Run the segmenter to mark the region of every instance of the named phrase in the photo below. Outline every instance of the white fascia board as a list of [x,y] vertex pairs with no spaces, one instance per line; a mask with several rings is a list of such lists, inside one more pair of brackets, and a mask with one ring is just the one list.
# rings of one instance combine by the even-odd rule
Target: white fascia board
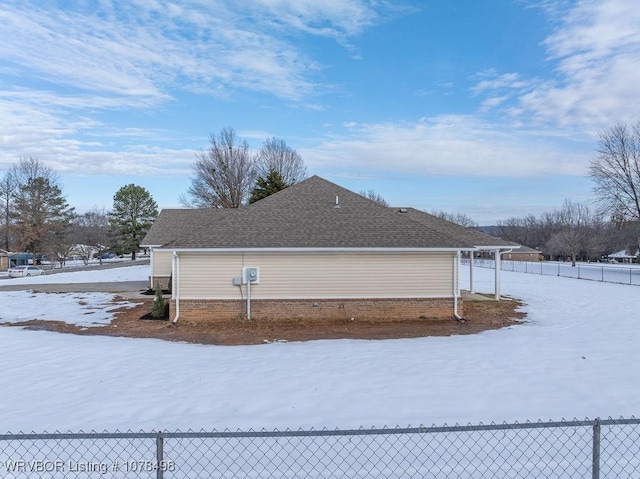
[[[521,248],[521,245],[507,246],[504,245],[500,246],[476,246],[474,250],[476,251],[487,250],[510,250],[517,249]],[[461,251],[465,251],[462,248]]]
[[458,251],[474,251],[477,249],[472,247],[456,248],[389,248],[381,247],[359,248],[337,247],[317,248],[319,247],[289,247],[287,248],[162,248],[169,251],[173,251],[177,253],[189,253],[212,252],[224,253],[225,252],[319,252],[449,252],[454,253]]

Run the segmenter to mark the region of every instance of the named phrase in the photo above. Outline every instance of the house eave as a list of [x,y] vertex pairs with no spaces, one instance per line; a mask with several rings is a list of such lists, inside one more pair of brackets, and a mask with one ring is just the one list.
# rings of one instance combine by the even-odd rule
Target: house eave
[[213,252],[217,253],[236,252],[268,252],[272,253],[281,252],[449,252],[454,253],[458,251],[476,251],[475,247],[460,247],[456,248],[450,247],[425,248],[407,247],[339,247],[270,247],[260,248],[254,247],[240,248],[176,248],[162,247],[158,249],[169,251],[174,251],[177,253],[192,253]]

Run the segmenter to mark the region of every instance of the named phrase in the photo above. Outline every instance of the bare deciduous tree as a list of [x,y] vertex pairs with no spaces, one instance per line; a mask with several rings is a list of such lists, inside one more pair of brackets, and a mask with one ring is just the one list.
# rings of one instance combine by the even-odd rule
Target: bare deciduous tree
[[640,122],[630,129],[624,125],[620,124],[601,134],[596,158],[592,160],[589,171],[591,177],[596,184],[595,191],[599,199],[602,209],[612,217],[618,220],[640,220]]
[[504,240],[511,241],[534,248],[538,248],[543,249],[555,231],[555,224],[553,219],[551,213],[544,213],[539,219],[532,214],[522,218],[511,218],[497,222],[497,229],[496,234]]
[[594,223],[593,216],[589,208],[586,204],[573,202],[566,198],[561,209],[555,211],[553,215],[557,226],[557,231],[551,238],[550,242],[555,245],[555,249],[559,249],[571,256],[572,266],[575,266],[577,257],[582,252],[587,253],[590,248],[591,233]]
[[367,190],[361,190],[359,194],[372,201],[382,206],[389,207],[389,204],[382,195],[376,192],[372,189]]
[[6,251],[10,251],[12,244],[12,211],[14,207],[14,195],[18,185],[14,176],[10,171],[5,174],[0,182],[0,210],[2,217],[2,235],[3,247]]
[[186,196],[181,196],[180,201],[187,207],[239,208],[246,202],[254,186],[256,175],[256,161],[250,152],[247,142],[238,138],[233,128],[225,127],[216,134],[211,134],[209,150],[199,152],[196,156],[197,160],[193,167],[194,174]]
[[306,167],[303,160],[296,150],[289,147],[284,140],[273,137],[265,140],[257,156],[257,167],[259,176],[265,178],[273,171],[278,172],[286,186],[290,186],[299,182],[307,176]]
[[471,218],[465,214],[461,213],[451,213],[440,210],[436,210],[429,213],[440,218],[462,226],[469,227],[478,227],[478,223]]
[[86,265],[93,256],[97,256],[102,264],[102,253],[108,249],[109,237],[109,223],[107,214],[104,209],[98,209],[96,206],[94,209],[76,217],[73,223],[75,246],[83,261]]

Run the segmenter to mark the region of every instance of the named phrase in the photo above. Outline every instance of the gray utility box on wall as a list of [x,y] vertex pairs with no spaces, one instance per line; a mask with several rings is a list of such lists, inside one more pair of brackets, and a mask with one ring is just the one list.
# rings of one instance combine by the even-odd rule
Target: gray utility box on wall
[[242,280],[243,284],[250,282],[254,284],[259,283],[260,279],[260,267],[242,267]]

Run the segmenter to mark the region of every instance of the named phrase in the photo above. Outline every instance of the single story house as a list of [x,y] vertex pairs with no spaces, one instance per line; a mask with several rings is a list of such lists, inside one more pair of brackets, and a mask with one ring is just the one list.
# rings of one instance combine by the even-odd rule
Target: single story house
[[166,287],[171,279],[170,314],[173,320],[208,321],[246,317],[260,319],[280,317],[295,318],[451,318],[462,314],[459,283],[459,260],[461,252],[491,249],[500,252],[518,246],[474,230],[460,226],[411,208],[391,208],[383,206],[317,176],[314,176],[244,208],[236,209],[197,209],[163,210],[141,244],[150,249],[151,263],[150,285]]
[[31,264],[40,264],[41,256],[37,257],[35,263],[34,263],[33,258],[33,253],[21,252],[19,253],[8,253],[9,268],[14,268],[12,267],[27,265]]
[[640,255],[640,251],[636,250],[635,254],[631,254],[626,250],[623,250],[607,255],[606,259],[612,262],[627,263],[632,263],[636,262],[639,255]]
[[543,255],[541,251],[536,249],[525,246],[519,246],[521,247],[512,252],[505,253],[501,256],[503,260],[517,261],[534,262],[543,261]]

